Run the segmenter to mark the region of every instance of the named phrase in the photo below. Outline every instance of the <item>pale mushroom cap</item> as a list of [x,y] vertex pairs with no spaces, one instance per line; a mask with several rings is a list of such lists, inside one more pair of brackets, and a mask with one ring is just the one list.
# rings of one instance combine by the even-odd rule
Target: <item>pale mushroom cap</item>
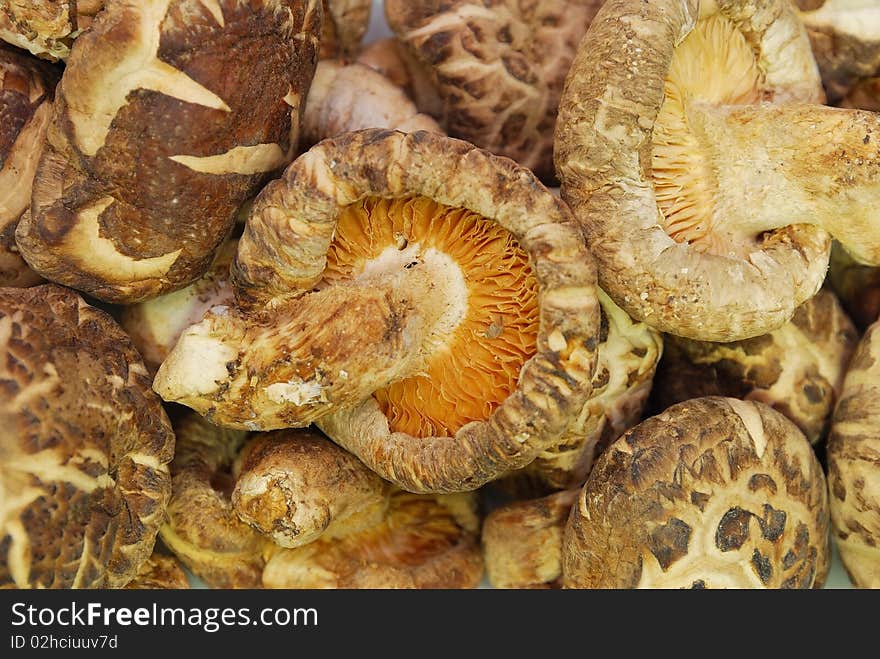
[[600,456],[567,522],[563,548],[563,586],[571,588],[813,588],[822,586],[830,565],[829,516],[825,478],[810,445],[792,422],[763,404],[709,396],[680,403],[634,427]]
[[[820,103],[823,95],[807,38],[791,7],[781,2],[745,3],[728,0],[721,2],[608,0],[594,20],[571,67],[560,106],[556,132],[555,159],[563,196],[584,228],[599,266],[601,287],[632,316],[666,332],[701,340],[730,341],[763,334],[783,324],[821,285],[828,262],[829,236],[820,229],[796,224],[767,233],[737,256],[720,255],[710,246],[703,251],[677,241],[663,228],[666,221],[655,187],[655,122],[669,109],[667,79],[674,64],[686,94],[705,95],[706,102],[738,103],[737,97],[777,103],[799,102]],[[730,31],[740,35],[737,42],[724,38],[726,59],[715,62],[698,44]],[[735,84],[728,88],[722,76],[705,77],[704,68],[717,64],[730,67]],[[709,59],[676,61],[677,44],[690,44]],[[741,58],[753,53],[753,74],[744,91],[737,88],[743,80]],[[720,10],[717,27],[696,25],[701,5],[706,14]],[[684,169],[692,173],[700,170],[689,163]]]
[[799,307],[790,321],[767,335],[730,343],[708,343],[669,336],[665,339],[666,351],[655,380],[655,403],[658,410],[688,399],[710,395],[730,396],[765,403],[783,414],[797,425],[811,443],[816,444],[825,437],[834,407],[840,395],[847,366],[858,342],[858,333],[832,292],[825,289]]
[[7,0],[0,11],[0,39],[48,60],[55,61],[68,58],[70,51],[70,47],[79,29],[77,0]]
[[542,0],[526,3],[510,0],[488,3],[471,0],[448,2],[437,0],[387,0],[384,5],[387,19],[398,39],[429,73],[442,104],[437,119],[449,134],[467,140],[492,152],[509,157],[533,171],[542,180],[553,179],[553,130],[560,96],[567,71],[583,34],[601,4],[601,0]]
[[853,358],[844,382],[843,393],[835,411],[827,452],[829,493],[833,534],[844,566],[855,586],[865,588],[880,588],[880,433],[877,428],[880,423],[880,324],[875,323],[866,332]]
[[168,465],[174,449],[174,434],[157,396],[150,389],[148,373],[131,342],[107,314],[90,306],[72,291],[51,284],[27,289],[0,289],[0,379],[5,384],[0,390],[0,494],[0,586],[72,588],[121,587],[131,580],[151,553],[170,493]]
[[295,153],[302,105],[316,64],[320,10],[317,0],[219,0],[209,3],[198,0],[118,0],[100,12],[89,29],[76,40],[56,94],[53,118],[35,179],[30,213],[20,222],[15,236],[25,260],[43,276],[109,302],[132,303],[186,286],[207,271],[215,251],[228,236],[240,204],[254,195],[264,182],[292,160]]
[[322,19],[320,55],[321,59],[353,56],[358,49],[368,26],[371,12],[372,0],[322,0]]
[[858,329],[864,331],[880,317],[880,268],[858,264],[839,244],[835,243],[832,248],[828,277],[828,282]]

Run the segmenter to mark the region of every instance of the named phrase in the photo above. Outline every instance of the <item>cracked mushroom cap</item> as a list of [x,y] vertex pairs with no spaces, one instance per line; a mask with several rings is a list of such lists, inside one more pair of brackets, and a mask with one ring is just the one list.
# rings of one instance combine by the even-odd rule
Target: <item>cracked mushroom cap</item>
[[76,37],[91,24],[94,17],[103,7],[105,0],[5,0],[0,8],[0,39],[50,61],[66,60],[70,53],[71,45]]
[[[176,423],[178,447],[172,467],[174,482],[167,523],[161,529],[162,541],[190,570],[214,588],[388,588],[475,587],[483,575],[477,536],[479,526],[475,495],[417,496],[393,490],[363,465],[323,437],[309,431],[290,430],[254,435],[242,449],[247,433],[217,428],[193,413]],[[291,549],[277,544],[272,538],[283,540]]]
[[185,404],[219,424],[256,430],[305,425],[316,419],[327,434],[385,478],[412,492],[467,491],[529,462],[556,440],[589,397],[600,321],[592,261],[563,204],[522,167],[457,140],[422,131],[409,134],[368,129],[321,142],[287,169],[284,178],[267,186],[254,204],[232,271],[242,307],[212,314],[186,331],[158,372],[153,387],[167,400]]
[[51,115],[53,91],[60,74],[55,68],[12,48],[0,44],[0,286],[27,286],[39,283],[40,277],[30,269],[21,257],[15,241],[15,231],[19,219],[29,206],[33,181]]
[[322,13],[323,17],[321,29],[320,58],[326,59],[351,57],[356,53],[367,30],[369,22],[372,0],[322,0]]
[[863,588],[880,588],[880,432],[880,340],[880,324],[875,323],[868,330],[860,343],[845,379],[842,395],[835,412],[827,450],[828,477],[832,530],[842,562],[854,585]]
[[832,249],[828,277],[828,281],[848,314],[860,330],[864,331],[880,317],[880,268],[859,264],[842,249],[836,242]]
[[561,491],[542,498],[515,502],[498,507],[486,516],[482,529],[482,543],[486,572],[491,585],[496,588],[558,588],[561,582],[563,533],[573,505],[577,501],[580,489]]
[[229,236],[238,207],[256,192],[269,175],[289,163],[295,153],[302,102],[315,68],[320,12],[317,0],[119,0],[100,13],[88,31],[77,39],[58,88],[46,147],[38,164],[30,212],[19,224],[16,237],[24,259],[41,275],[110,302],[131,303],[184,287],[207,271],[216,248]]
[[553,129],[565,77],[584,32],[601,4],[601,0],[539,0],[535,2],[468,0],[385,0],[386,19],[398,39],[429,74],[442,106],[438,119],[449,134],[469,141],[494,153],[512,158],[544,180],[553,179]]
[[688,399],[711,395],[728,396],[765,403],[783,414],[797,425],[811,443],[817,444],[825,437],[834,407],[842,389],[847,366],[858,342],[858,333],[832,292],[823,289],[814,297],[798,308],[790,322],[769,334],[733,343],[711,343],[668,336],[665,340],[666,351],[656,376],[654,402],[658,410]]
[[830,565],[828,500],[824,475],[809,443],[793,423],[766,405],[729,398],[707,397],[681,403],[631,429],[600,456],[571,513],[563,540],[563,586],[570,588],[814,588],[823,585]]
[[601,287],[633,317],[671,334],[699,340],[727,342],[766,334],[789,320],[797,307],[818,292],[824,278],[832,233],[859,262],[878,262],[880,255],[876,217],[880,134],[880,114],[822,106],[823,93],[805,32],[788,0],[660,0],[648,3],[637,0],[609,0],[592,22],[567,79],[556,129],[556,162],[562,194],[583,226],[599,267]]
[[210,268],[203,276],[185,288],[137,304],[125,306],[121,311],[120,323],[142,355],[148,368],[154,374],[176,343],[182,333],[191,325],[201,320],[209,308],[232,305],[234,298],[229,269],[239,242],[233,239],[227,241],[220,247]]
[[159,554],[155,552],[141,566],[135,578],[126,585],[125,589],[136,590],[179,589],[189,589],[190,585],[185,573],[179,562],[173,557]]
[[[807,28],[812,48],[830,103],[850,107],[865,107],[859,100],[869,86],[875,83],[880,72],[880,5],[870,0],[794,0],[800,11],[798,15]],[[877,105],[879,97],[872,94],[873,103]],[[874,111],[880,107],[866,107]]]
[[148,374],[132,343],[107,314],[88,305],[75,293],[52,284],[25,289],[0,288],[0,426],[0,508],[0,587],[79,588],[121,587],[134,578],[141,564],[150,556],[170,493],[169,463],[174,449],[174,435],[158,398],[150,391]]

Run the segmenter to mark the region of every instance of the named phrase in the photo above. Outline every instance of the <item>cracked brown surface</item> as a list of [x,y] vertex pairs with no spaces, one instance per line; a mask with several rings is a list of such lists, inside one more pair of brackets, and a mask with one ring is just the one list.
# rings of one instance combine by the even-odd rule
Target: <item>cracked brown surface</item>
[[508,156],[535,172],[542,180],[553,180],[553,133],[559,101],[566,75],[580,40],[602,2],[595,0],[540,0],[536,2],[481,0],[387,0],[385,4],[386,17],[397,37],[428,73],[442,105],[437,119],[449,134],[464,139],[498,154]]
[[853,358],[844,383],[843,393],[835,411],[827,452],[829,489],[833,534],[844,566],[854,584],[863,588],[880,588],[880,438],[877,431],[877,425],[880,418],[880,325],[875,323],[866,332]]
[[23,587],[82,588],[121,587],[131,580],[151,553],[170,493],[168,466],[174,447],[174,434],[159,400],[151,391],[146,370],[131,342],[107,314],[90,306],[72,291],[51,284],[27,289],[0,289],[0,422],[4,430],[0,437],[0,500],[2,504],[0,535],[0,585]]
[[799,430],[781,414],[760,403],[744,402],[729,398],[707,397],[680,403],[634,427],[600,456],[572,512],[566,527],[563,550],[563,586],[570,588],[815,588],[822,586],[830,566],[829,512],[825,478],[810,445]]
[[288,163],[295,153],[302,102],[312,76],[317,55],[320,8],[315,0],[150,0],[144,3],[127,0],[115,3],[99,14],[88,31],[77,39],[56,94],[54,112],[34,185],[31,212],[20,222],[16,237],[25,260],[42,275],[106,301],[131,303],[183,287],[205,272],[217,247],[229,234],[239,205],[254,194],[267,177]]

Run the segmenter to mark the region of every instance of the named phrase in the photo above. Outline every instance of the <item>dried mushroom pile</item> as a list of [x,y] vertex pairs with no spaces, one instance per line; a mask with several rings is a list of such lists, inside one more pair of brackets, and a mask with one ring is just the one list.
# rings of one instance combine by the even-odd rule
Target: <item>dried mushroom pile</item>
[[855,587],[880,587],[880,57],[880,4],[853,0],[429,0],[383,3],[393,37],[363,44],[373,3],[360,0],[0,0],[0,367],[0,587],[186,588],[187,571],[216,588],[474,588],[486,579],[498,588],[820,588],[829,574],[833,542]]

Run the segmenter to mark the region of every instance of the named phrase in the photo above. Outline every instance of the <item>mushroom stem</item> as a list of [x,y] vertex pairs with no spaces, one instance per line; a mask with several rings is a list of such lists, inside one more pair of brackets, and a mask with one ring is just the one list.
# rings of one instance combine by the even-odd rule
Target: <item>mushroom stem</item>
[[769,104],[716,107],[694,103],[688,109],[688,122],[707,153],[717,185],[715,218],[736,218],[734,223],[725,227],[720,219],[713,231],[728,232],[734,243],[751,241],[762,232],[795,224],[813,224],[824,229],[841,242],[855,259],[867,264],[880,264],[880,216],[876,210],[880,204],[880,115],[866,111],[845,110],[810,104],[773,105]]
[[304,426],[329,413],[358,404],[380,388],[423,371],[427,357],[459,323],[465,312],[462,295],[449,295],[451,287],[465,287],[461,271],[448,257],[429,248],[420,254],[418,244],[401,249],[388,248],[354,279],[267,307],[261,314],[245,315],[225,307],[212,308],[202,322],[187,329],[157,373],[153,388],[166,400],[185,404],[222,426],[255,430],[267,430]]

